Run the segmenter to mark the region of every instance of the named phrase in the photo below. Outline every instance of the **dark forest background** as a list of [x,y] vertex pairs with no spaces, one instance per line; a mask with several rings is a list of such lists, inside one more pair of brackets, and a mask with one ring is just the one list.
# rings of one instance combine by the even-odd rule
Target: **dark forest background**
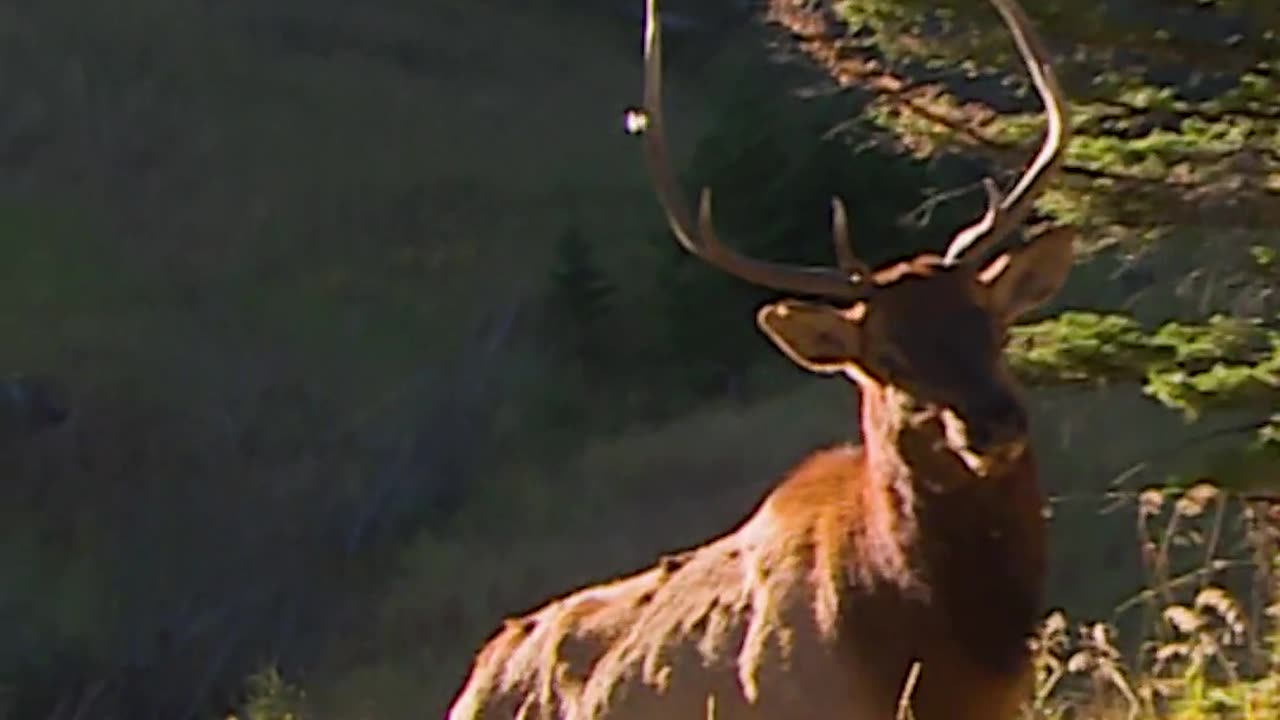
[[[470,655],[505,616],[731,527],[804,452],[856,434],[856,395],[846,383],[804,375],[754,330],[754,308],[768,298],[680,253],[646,184],[637,141],[623,132],[622,111],[639,100],[642,0],[257,0],[3,0],[0,4],[0,546],[0,720],[439,717],[465,674]],[[1047,0],[1029,8],[1060,55],[1080,128],[1064,177],[1039,210],[1085,229],[1081,263],[1050,315],[1015,338],[1015,360],[1029,382],[1053,509],[1052,605],[1138,633],[1158,622],[1124,605],[1155,577],[1167,602],[1209,581],[1176,586],[1169,566],[1152,574],[1147,534],[1134,538],[1134,511],[1143,490],[1211,480],[1238,500],[1222,523],[1257,541],[1265,493],[1276,484],[1277,295],[1280,6],[1267,1]],[[1038,112],[986,0],[818,3],[666,1],[669,130],[686,182],[715,188],[719,226],[734,245],[762,258],[829,263],[828,198],[846,199],[858,250],[874,264],[935,247],[981,209],[980,176],[1016,172],[1039,136]],[[1229,549],[1256,562],[1233,581],[1260,615],[1274,582],[1262,541]]]

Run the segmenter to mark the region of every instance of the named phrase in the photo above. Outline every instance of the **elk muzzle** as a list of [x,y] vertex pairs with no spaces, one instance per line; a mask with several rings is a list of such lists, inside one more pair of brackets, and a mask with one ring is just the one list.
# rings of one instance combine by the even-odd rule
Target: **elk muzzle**
[[1028,442],[1029,424],[1026,411],[1014,394],[1004,389],[992,390],[978,397],[961,410],[949,410],[943,413],[943,423],[948,444],[976,474],[985,475],[1020,458],[1025,450]]

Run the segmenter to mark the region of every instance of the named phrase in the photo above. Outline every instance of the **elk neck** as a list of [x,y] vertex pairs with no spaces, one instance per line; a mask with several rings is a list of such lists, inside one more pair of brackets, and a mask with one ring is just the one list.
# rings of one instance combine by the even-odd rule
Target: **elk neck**
[[860,388],[861,420],[861,431],[867,467],[872,477],[891,486],[910,479],[910,471],[899,443],[902,434],[911,430],[907,421],[909,406],[906,398],[900,397],[900,392],[891,387],[870,382],[859,376],[851,376]]
[[976,521],[990,520],[1002,525],[1010,521],[1005,516],[1008,511],[1039,514],[1039,507],[1029,508],[1040,495],[1035,476],[1035,463],[1029,446],[1018,460],[983,476],[976,475],[949,444],[938,412],[924,408],[904,390],[849,372],[860,388],[863,473],[855,492],[863,497],[860,502],[877,528],[871,531],[880,543],[891,537],[901,553],[899,561],[911,565],[910,548],[919,549],[920,534],[950,535],[954,521],[938,516],[959,512]]
[[1008,474],[1023,475],[1033,464],[1028,446],[1022,459],[990,474],[980,476],[971,471],[949,440],[940,410],[923,406],[908,393],[891,385],[879,383],[853,370],[847,374],[860,387],[861,431],[869,482],[881,491],[897,486],[909,486],[939,495],[977,485],[1000,485]]
[[858,491],[870,526],[862,550],[872,562],[879,582],[888,580],[905,589],[927,588],[934,601],[956,614],[947,624],[990,667],[1013,669],[1023,661],[1024,635],[1033,625],[1041,599],[1044,571],[1044,522],[1034,460],[1029,446],[1019,459],[986,476],[977,476],[945,442],[945,433],[936,419],[921,420],[921,409],[904,391],[860,378],[864,471]]
[[927,475],[935,485],[946,480],[961,481],[953,474],[959,471],[958,458],[947,447],[936,421],[919,422],[915,400],[905,392],[892,386],[878,383],[860,375],[850,374],[860,389],[861,429],[868,479],[876,492],[889,491],[891,495],[907,494],[922,475]]

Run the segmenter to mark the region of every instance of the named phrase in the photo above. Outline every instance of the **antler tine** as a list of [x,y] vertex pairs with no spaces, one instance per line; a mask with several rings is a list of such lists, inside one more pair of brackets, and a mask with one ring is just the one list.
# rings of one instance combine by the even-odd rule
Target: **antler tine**
[[736,252],[721,242],[714,230],[711,218],[711,193],[707,187],[702,191],[698,224],[694,227],[689,210],[679,195],[678,186],[669,162],[662,107],[661,31],[656,8],[656,0],[646,0],[646,15],[644,63],[644,109],[647,116],[643,131],[646,160],[656,192],[675,236],[685,250],[725,272],[755,284],[786,292],[814,295],[832,299],[855,300],[865,295],[865,288],[837,268],[793,266],[758,260]]
[[842,272],[851,277],[868,278],[871,274],[871,268],[856,255],[850,237],[846,207],[840,197],[832,197],[832,222],[833,242],[838,264]]
[[1064,149],[1069,141],[1071,131],[1067,100],[1052,67],[1048,50],[1017,0],[990,0],[1010,30],[1018,50],[1045,107],[1046,131],[1041,148],[1009,194],[1000,200],[994,185],[988,178],[988,209],[981,219],[956,234],[946,252],[945,261],[950,264],[959,262],[962,257],[979,259],[992,247],[1025,221],[1032,209],[1036,197],[1043,192],[1052,176],[1062,167]]
[[987,207],[982,217],[973,224],[957,232],[952,241],[945,261],[949,264],[954,263],[956,259],[951,254],[958,247],[958,252],[962,252],[976,241],[983,237],[989,237],[992,230],[1001,211],[1000,207],[1003,197],[994,180],[988,177],[982,179],[982,185],[986,195]]

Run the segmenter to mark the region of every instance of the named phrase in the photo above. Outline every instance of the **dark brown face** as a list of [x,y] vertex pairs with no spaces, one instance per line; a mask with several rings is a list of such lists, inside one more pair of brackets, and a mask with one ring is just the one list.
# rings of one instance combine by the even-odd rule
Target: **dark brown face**
[[900,280],[880,288],[866,301],[861,334],[863,348],[857,365],[878,382],[900,388],[924,409],[941,411],[956,444],[979,455],[1003,451],[1016,452],[1016,445],[1024,441],[1028,431],[1027,417],[1015,384],[1004,366],[1002,353],[1006,330],[1000,315],[988,306],[986,289],[963,269],[941,270],[929,276],[905,275]]
[[648,171],[677,242],[689,253],[742,280],[775,290],[857,304],[845,309],[787,301],[764,307],[757,318],[764,332],[793,360],[814,372],[846,372],[865,384],[892,384],[917,402],[946,410],[948,442],[954,447],[993,449],[1014,444],[1025,435],[1026,422],[999,359],[1003,331],[1018,315],[1052,296],[1064,280],[1072,262],[1072,231],[1062,226],[1039,235],[1034,241],[1004,254],[978,272],[972,268],[1025,223],[1048,183],[1060,170],[1072,129],[1066,99],[1052,69],[1052,57],[1016,0],[991,0],[1010,31],[1045,110],[1046,126],[1043,144],[1007,195],[989,178],[983,181],[988,207],[980,219],[952,235],[944,259],[926,256],[871,275],[852,247],[845,205],[836,197],[832,203],[832,233],[837,267],[806,267],[761,260],[738,252],[719,240],[712,218],[710,189],[704,188],[696,215],[684,200],[669,158],[662,108],[661,25],[654,0],[646,3],[644,108],[630,113],[631,129],[642,134]]
[[963,265],[947,266],[927,255],[876,273],[876,287],[865,300],[847,308],[789,300],[763,307],[757,319],[762,329],[790,358],[814,373],[846,373],[861,384],[896,387],[921,410],[929,410],[941,420],[950,446],[959,452],[984,458],[1016,456],[1024,447],[1028,431],[1027,417],[1015,383],[1003,363],[1002,352],[1008,325],[1026,311],[1052,297],[1064,281],[1071,264],[1071,234],[1065,232],[1003,254],[978,272]]

